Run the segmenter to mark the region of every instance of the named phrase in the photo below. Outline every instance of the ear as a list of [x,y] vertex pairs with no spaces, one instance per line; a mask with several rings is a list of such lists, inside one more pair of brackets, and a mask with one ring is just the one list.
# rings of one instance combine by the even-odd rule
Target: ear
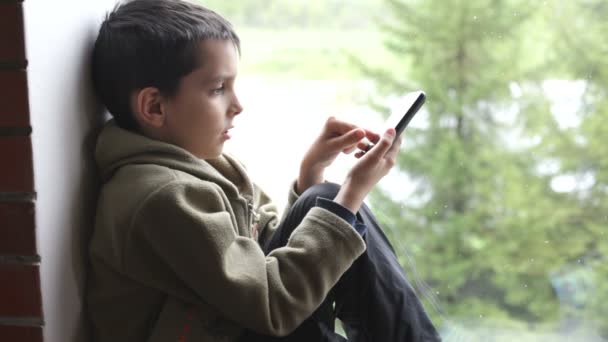
[[147,87],[137,91],[134,95],[133,103],[134,107],[133,113],[138,123],[143,127],[150,127],[159,128],[163,126],[166,119],[165,107],[163,104],[163,97],[158,89],[154,87]]

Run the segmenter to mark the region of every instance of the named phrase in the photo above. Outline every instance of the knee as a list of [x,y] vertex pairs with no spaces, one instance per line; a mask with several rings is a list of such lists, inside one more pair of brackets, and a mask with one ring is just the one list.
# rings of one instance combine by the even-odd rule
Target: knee
[[275,234],[265,247],[266,252],[279,246],[283,246],[287,244],[287,241],[293,230],[299,225],[310,209],[316,206],[317,197],[321,197],[329,199],[334,199],[340,189],[339,185],[332,183],[320,183],[309,188],[300,195],[298,199],[289,210],[284,221],[277,232]]
[[310,187],[299,197],[305,197],[305,198],[309,197],[315,199],[318,197],[321,197],[329,199],[334,199],[340,189],[340,185],[335,183],[327,182],[323,182],[325,183],[320,183]]
[[335,198],[340,189],[340,185],[333,183],[328,182],[324,182],[312,186],[303,192],[296,203],[310,208],[311,207],[315,206],[317,197],[320,197],[332,200]]

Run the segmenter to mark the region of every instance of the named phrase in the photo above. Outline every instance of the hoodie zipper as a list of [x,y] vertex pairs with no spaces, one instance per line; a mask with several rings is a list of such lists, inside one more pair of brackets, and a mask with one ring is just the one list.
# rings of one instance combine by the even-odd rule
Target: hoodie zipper
[[257,226],[260,220],[260,216],[256,211],[255,209],[252,201],[247,200],[248,213],[248,217],[249,229],[251,235],[256,241],[258,237],[259,227]]

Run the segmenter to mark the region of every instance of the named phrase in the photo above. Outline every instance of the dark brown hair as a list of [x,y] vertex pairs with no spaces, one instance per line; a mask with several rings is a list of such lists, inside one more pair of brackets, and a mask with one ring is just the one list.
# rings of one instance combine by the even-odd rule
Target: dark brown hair
[[92,77],[95,90],[101,101],[112,115],[119,126],[133,130],[138,128],[130,107],[130,97],[133,91],[147,87],[157,87],[163,96],[174,96],[181,78],[199,67],[199,46],[201,41],[208,39],[218,39],[231,40],[240,52],[240,42],[230,23],[218,14],[201,6],[181,0],[133,0],[120,3],[105,17],[94,46],[92,62]]

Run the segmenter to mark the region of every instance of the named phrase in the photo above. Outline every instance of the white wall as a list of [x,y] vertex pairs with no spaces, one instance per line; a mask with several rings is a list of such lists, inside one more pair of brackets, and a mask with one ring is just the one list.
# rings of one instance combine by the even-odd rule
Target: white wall
[[[25,0],[24,8],[31,120],[33,128],[33,144],[35,183],[37,194],[37,233],[38,249],[41,256],[41,279],[45,325],[45,342],[76,342],[87,341],[85,318],[82,311],[82,299],[85,277],[86,243],[91,233],[96,191],[94,182],[96,178],[92,157],[94,140],[103,112],[92,96],[89,78],[89,54],[99,26],[105,14],[118,0]],[[245,106],[245,113],[236,120],[235,139],[225,146],[246,163],[254,179],[266,189],[282,210],[286,200],[287,188],[297,175],[301,157],[320,130],[328,115],[341,117],[340,112],[347,109],[336,105],[336,92],[340,85],[330,82],[323,84],[318,82],[272,83],[242,73],[240,77],[242,86],[241,99]],[[343,156],[327,174],[329,180],[340,183],[353,160],[352,156]],[[357,123],[377,119],[365,114],[361,108],[351,108],[348,118],[353,119],[360,113]],[[307,118],[294,126],[293,119]],[[278,159],[282,165],[275,165]]]
[[28,78],[31,119],[33,130],[33,144],[35,183],[37,194],[37,236],[38,250],[41,257],[41,281],[45,324],[44,335],[45,342],[62,342],[87,341],[82,306],[82,295],[85,276],[84,267],[87,240],[91,230],[91,219],[94,210],[95,192],[94,180],[95,172],[91,157],[94,133],[100,123],[101,111],[92,94],[89,79],[89,54],[99,25],[106,11],[112,7],[116,0],[26,0],[24,6],[27,57],[29,61]]

